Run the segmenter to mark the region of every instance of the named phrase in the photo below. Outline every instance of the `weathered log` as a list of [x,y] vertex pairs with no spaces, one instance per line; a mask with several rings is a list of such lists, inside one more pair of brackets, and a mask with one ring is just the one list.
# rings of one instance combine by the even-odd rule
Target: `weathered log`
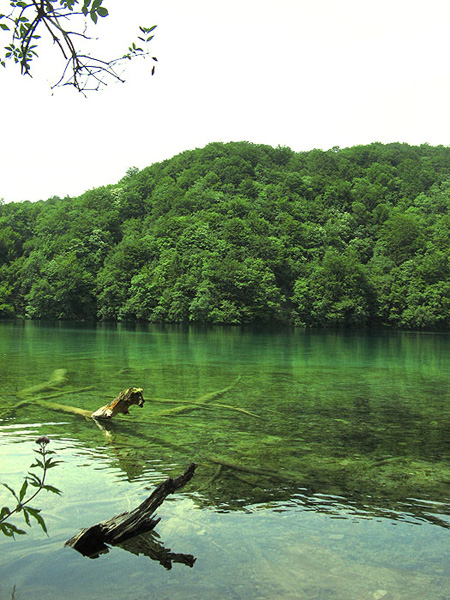
[[132,511],[122,513],[88,528],[84,528],[76,535],[67,541],[65,545],[73,548],[82,554],[93,558],[108,551],[108,545],[117,545],[133,537],[154,529],[160,519],[151,517],[166,497],[185,485],[193,477],[197,464],[191,463],[184,473],[175,479],[169,478],[157,486],[151,495]]
[[135,404],[142,408],[145,401],[143,397],[143,392],[142,388],[132,387],[123,391],[111,402],[105,406],[101,407],[91,414],[92,418],[97,419],[109,419],[113,417],[118,413],[129,414],[129,407]]
[[[12,412],[24,405],[33,403],[48,409],[77,415],[98,420],[110,419],[119,413],[128,414],[131,405],[135,404],[141,407],[144,405],[143,390],[140,388],[132,387],[122,391],[112,402],[93,412],[89,410],[53,402],[46,400],[63,394],[63,392],[42,397],[28,398],[8,408],[5,412],[0,414],[0,419],[7,413]],[[79,390],[71,390],[74,394],[92,388],[83,388]]]
[[[135,404],[142,408],[145,401],[143,397],[143,390],[135,386],[122,391],[115,399],[93,412],[85,409],[47,401],[60,395],[85,391],[90,388],[83,388],[79,390],[71,390],[59,391],[59,387],[67,382],[66,369],[55,369],[49,381],[23,390],[19,395],[22,401],[13,406],[7,408],[0,414],[1,418],[25,404],[34,403],[49,409],[74,414],[99,421],[112,418],[119,413],[129,414],[130,406]],[[213,401],[224,395],[235,387],[242,377],[238,376],[232,384],[222,389],[210,392],[192,400],[175,400],[158,398],[152,399],[156,402],[165,402],[183,404],[185,405],[159,412],[156,416],[161,417],[177,415],[204,408],[216,408],[234,411],[256,418],[261,418],[260,416],[244,409],[226,404],[218,403]],[[53,392],[42,397],[42,392]]]

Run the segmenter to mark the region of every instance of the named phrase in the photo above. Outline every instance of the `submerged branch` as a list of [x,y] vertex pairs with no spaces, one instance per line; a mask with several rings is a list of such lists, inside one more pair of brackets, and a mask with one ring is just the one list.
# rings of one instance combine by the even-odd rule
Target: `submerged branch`
[[276,471],[269,470],[251,467],[238,463],[227,461],[213,457],[208,457],[207,460],[212,463],[220,465],[226,468],[268,478],[274,480],[282,481],[293,484],[299,484],[303,483],[300,478],[293,475],[280,473]]
[[208,404],[211,404],[214,400],[219,398],[231,390],[237,385],[241,378],[239,375],[234,382],[229,386],[220,390],[219,390],[205,394],[194,400],[195,405],[187,406],[183,406],[171,409],[160,413],[162,416],[166,416],[179,414],[183,414],[194,410],[198,410],[198,406],[204,406]]
[[[207,409],[220,408],[232,411],[239,412],[258,419],[263,418],[258,415],[242,408],[220,403],[210,403],[200,402],[197,400],[181,400],[173,399],[155,398],[151,398],[151,402],[180,404],[191,405],[192,408],[187,410],[194,410],[197,408],[203,408]],[[187,412],[183,406],[181,410],[174,410],[164,411],[158,414],[164,416],[170,416]]]

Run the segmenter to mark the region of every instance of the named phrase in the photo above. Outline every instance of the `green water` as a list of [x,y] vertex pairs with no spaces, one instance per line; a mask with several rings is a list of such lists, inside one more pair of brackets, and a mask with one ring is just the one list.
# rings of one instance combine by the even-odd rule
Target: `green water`
[[[66,599],[126,598],[144,600],[209,599],[399,600],[446,600],[450,597],[449,540],[450,467],[449,462],[449,334],[337,332],[150,326],[1,323],[0,332],[0,479],[18,488],[32,460],[34,440],[44,434],[51,438],[51,447],[64,462],[49,473],[50,481],[64,492],[61,497],[42,493],[37,499],[50,532],[48,538],[35,526],[15,541],[0,539],[0,599],[18,598]],[[188,553],[198,558],[192,568],[175,562],[169,571],[156,561],[117,547],[94,561],[63,545],[79,529],[137,506],[162,479],[181,474],[192,460],[198,464],[194,480],[160,507],[159,542],[176,553]],[[94,410],[133,384],[144,389],[145,407],[132,407],[130,415],[117,417],[104,430],[88,419],[48,407],[51,402]],[[0,505],[10,499],[0,491]]]

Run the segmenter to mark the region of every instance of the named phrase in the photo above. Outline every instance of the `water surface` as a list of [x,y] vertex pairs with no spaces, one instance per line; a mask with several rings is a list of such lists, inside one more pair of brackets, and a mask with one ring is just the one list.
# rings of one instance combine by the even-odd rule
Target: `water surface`
[[[61,497],[43,493],[35,500],[47,522],[49,538],[35,526],[15,541],[0,539],[0,598],[24,598],[92,599],[96,598],[177,599],[303,599],[308,600],[413,599],[443,600],[450,596],[448,541],[449,520],[449,336],[444,334],[342,332],[153,326],[44,324],[28,323],[0,323],[0,479],[18,488],[33,459],[34,440],[45,433],[63,463],[49,473],[50,481],[64,492]],[[194,479],[159,509],[158,542],[176,553],[188,553],[198,558],[192,568],[175,562],[170,571],[148,557],[117,548],[91,561],[63,544],[81,528],[137,506],[164,477],[180,475],[192,460],[198,464]],[[104,430],[88,419],[52,408],[51,402],[94,410],[132,384],[144,388],[145,408],[133,407],[129,416],[119,416]],[[10,502],[5,489],[0,504]]]

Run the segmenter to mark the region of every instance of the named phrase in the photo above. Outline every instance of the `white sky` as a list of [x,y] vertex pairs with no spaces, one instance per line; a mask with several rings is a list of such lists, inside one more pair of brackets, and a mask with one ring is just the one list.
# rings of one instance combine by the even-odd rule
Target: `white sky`
[[[15,64],[0,70],[0,137],[0,198],[10,201],[46,199],[51,196],[75,196],[90,188],[117,182],[130,166],[144,167],[186,150],[201,147],[212,141],[241,141],[289,146],[295,151],[370,143],[374,141],[441,144],[450,145],[450,0],[175,0],[103,0],[111,15],[92,31],[104,41],[98,52],[109,58],[124,52],[138,32],[138,26],[158,25],[152,49],[158,58],[156,74],[151,77],[152,60],[129,62],[125,84],[114,84],[85,98],[69,87],[52,91],[49,86],[59,78],[61,64],[56,48],[43,48],[33,79],[21,77]],[[0,12],[7,12],[9,0],[0,0]],[[1,34],[0,47],[8,42],[7,34]]]

